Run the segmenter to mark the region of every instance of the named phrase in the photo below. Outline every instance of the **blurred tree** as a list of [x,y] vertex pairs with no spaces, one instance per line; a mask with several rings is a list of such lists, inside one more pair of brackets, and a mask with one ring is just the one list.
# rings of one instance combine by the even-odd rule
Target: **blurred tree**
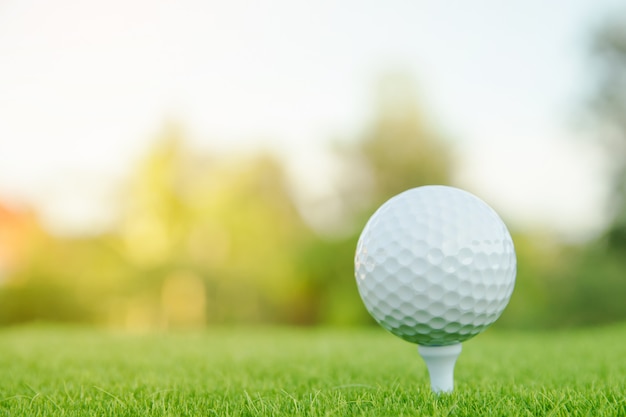
[[345,175],[344,192],[353,199],[349,203],[358,208],[365,207],[368,213],[394,195],[413,187],[429,184],[446,184],[450,182],[453,165],[453,157],[450,145],[433,129],[419,105],[414,81],[412,77],[403,73],[390,73],[380,79],[376,93],[375,112],[372,123],[359,140],[342,149],[347,169],[361,175]]
[[604,151],[610,184],[609,202],[609,224],[605,232],[582,247],[571,247],[566,253],[567,261],[570,265],[560,276],[556,275],[550,282],[550,292],[557,300],[550,310],[554,322],[563,325],[597,324],[626,319],[626,304],[623,299],[626,292],[626,258],[624,254],[626,247],[626,13],[614,16],[603,25],[594,36],[591,46],[591,56],[596,76],[589,102],[590,115],[598,142]]
[[376,205],[396,194],[410,188],[428,184],[449,184],[452,167],[451,149],[442,137],[434,132],[432,127],[426,122],[426,118],[419,105],[414,81],[409,75],[399,73],[385,75],[380,81],[378,89],[377,112],[369,132],[358,142],[356,152],[361,154],[372,173]]
[[[191,152],[185,148],[180,130],[171,128],[139,167],[125,199],[124,219],[120,231],[123,252],[134,269],[135,280],[130,291],[142,302],[131,302],[130,313],[144,321],[162,321],[166,326],[186,321],[193,323],[212,322],[258,321],[309,322],[311,314],[307,309],[309,295],[304,284],[296,278],[293,259],[300,243],[310,233],[293,204],[282,168],[274,157],[265,153],[227,157]],[[136,309],[143,304],[143,313]]]
[[626,245],[626,13],[615,16],[604,25],[597,33],[592,44],[592,58],[595,65],[597,78],[590,102],[591,113],[600,141],[604,148],[612,183],[609,205],[612,221],[611,225],[605,237],[610,247],[625,249]]
[[342,207],[340,222],[347,224],[338,234],[319,237],[311,241],[301,257],[301,272],[320,294],[318,320],[331,323],[372,322],[359,298],[354,281],[354,254],[358,237],[368,217],[385,201],[394,195],[411,188],[427,184],[446,184],[450,181],[453,159],[450,145],[432,130],[419,106],[413,78],[403,73],[391,73],[381,78],[378,86],[373,122],[362,136],[351,142],[338,144],[337,149],[342,168],[337,185]]
[[[311,233],[294,206],[281,165],[272,155],[262,152],[249,155],[224,156],[192,151],[185,146],[181,130],[170,125],[138,166],[120,196],[120,216],[118,226],[107,234],[91,237],[61,238],[43,233],[31,233],[30,222],[11,222],[15,227],[5,224],[10,216],[0,216],[0,257],[4,283],[0,288],[0,323],[36,320],[104,322],[139,329],[162,327],[198,326],[207,323],[250,322],[313,323],[316,319],[317,293],[313,292],[306,278],[298,275],[296,264],[302,245],[310,240]],[[18,251],[24,262],[16,263],[16,249],[24,247]]]

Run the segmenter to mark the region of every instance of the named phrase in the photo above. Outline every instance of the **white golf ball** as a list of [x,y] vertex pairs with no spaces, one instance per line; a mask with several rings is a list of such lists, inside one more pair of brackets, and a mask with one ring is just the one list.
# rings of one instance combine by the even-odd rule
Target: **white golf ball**
[[380,325],[392,333],[410,342],[426,346],[441,346],[459,343],[481,332],[499,317],[508,303],[515,285],[516,257],[511,236],[499,216],[484,202],[468,192],[448,186],[423,186],[406,191],[385,202],[368,221],[358,241],[355,259],[355,275],[360,295],[368,311]]

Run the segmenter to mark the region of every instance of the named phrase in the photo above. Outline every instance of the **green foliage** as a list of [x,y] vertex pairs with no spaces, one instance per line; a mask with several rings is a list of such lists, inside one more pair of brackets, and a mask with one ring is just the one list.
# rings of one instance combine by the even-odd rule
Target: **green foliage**
[[382,203],[397,193],[425,184],[445,184],[449,182],[453,166],[449,145],[432,132],[432,128],[423,122],[411,79],[398,73],[382,79],[379,90],[378,107],[373,123],[358,140],[339,147],[339,155],[344,164],[345,174],[341,180],[341,195],[350,227],[336,236],[316,237],[310,241],[302,256],[300,273],[312,283],[321,296],[317,317],[322,323],[364,323],[372,321],[365,312],[354,283],[354,254],[358,237],[367,220]]
[[368,217],[382,202],[407,189],[429,184],[449,184],[453,168],[452,152],[448,143],[435,133],[433,127],[425,122],[425,117],[418,105],[417,95],[411,78],[401,74],[391,74],[382,78],[378,90],[377,111],[373,118],[373,122],[358,140],[340,149],[341,156],[346,166],[346,177],[343,191],[347,196],[348,203],[354,206],[351,213],[357,215],[366,212]]
[[626,328],[622,325],[601,329],[543,333],[488,332],[467,343],[456,366],[455,393],[438,396],[431,394],[426,369],[414,346],[393,337],[379,328],[355,329],[215,328],[208,331],[137,335],[60,327],[13,327],[0,331],[0,365],[4,373],[0,383],[0,415],[194,416],[199,415],[239,416],[280,415],[324,416],[328,415],[395,416],[411,415],[460,416],[492,415],[497,416],[539,415],[566,416],[620,416],[626,414],[625,383]]
[[[327,324],[340,325],[373,323],[359,299],[353,276],[353,258],[357,239],[368,217],[389,197],[410,188],[426,184],[449,184],[454,170],[455,155],[450,144],[436,134],[418,103],[412,81],[399,73],[382,78],[373,121],[360,136],[334,145],[340,173],[329,188],[334,190],[338,214],[327,223],[343,226],[334,231],[316,229],[302,217],[289,186],[293,183],[279,158],[268,152],[228,155],[190,149],[181,130],[170,126],[138,164],[119,195],[119,221],[108,233],[98,236],[74,238],[51,237],[35,226],[27,230],[29,245],[20,264],[0,282],[0,325],[39,320],[95,323],[135,329],[198,327],[208,324],[248,323]],[[622,200],[626,194],[626,190],[614,193],[615,220],[605,235],[583,247],[568,247],[545,232],[513,231],[518,260],[518,277],[511,302],[496,327],[538,328],[606,323],[626,319],[623,251],[626,247],[626,227],[619,214],[626,213]],[[626,79],[623,30],[613,29],[599,38],[598,55],[605,64],[605,82],[598,95],[598,113],[613,131],[608,148],[626,144],[626,126],[620,106],[626,107],[626,90],[610,88]],[[626,176],[626,164],[621,152],[612,152],[616,188]]]
[[50,237],[9,280],[0,290],[0,321],[7,323],[33,319],[101,322],[133,328],[174,327],[209,323],[258,322],[349,324],[371,322],[358,297],[353,278],[353,258],[357,238],[367,218],[384,200],[405,189],[432,182],[446,183],[451,170],[450,152],[422,121],[410,80],[397,76],[385,79],[381,85],[378,112],[374,123],[361,138],[343,147],[339,156],[349,174],[339,179],[344,218],[334,222],[348,219],[341,233],[321,236],[302,219],[289,190],[289,181],[280,161],[268,152],[245,155],[221,155],[195,151],[186,147],[183,132],[171,125],[156,142],[150,153],[140,162],[120,196],[120,217],[118,225],[108,235],[81,239],[61,239]]
[[[560,267],[551,271],[551,275],[546,275],[547,269],[541,269],[536,272],[538,276],[545,276],[545,286],[540,296],[548,297],[549,301],[540,311],[544,311],[548,325],[586,325],[626,320],[626,305],[622,296],[626,293],[626,280],[624,276],[626,261],[623,254],[626,249],[626,157],[626,70],[626,13],[614,15],[599,28],[591,43],[591,56],[595,79],[589,102],[589,112],[597,141],[606,159],[605,166],[609,176],[610,191],[607,202],[610,219],[607,229],[601,235],[582,246],[568,248],[562,247]],[[520,263],[520,271],[526,264]]]
[[449,184],[452,170],[451,150],[438,134],[434,133],[433,128],[426,123],[418,105],[412,79],[401,74],[391,74],[381,80],[378,99],[379,110],[372,126],[363,139],[357,142],[357,149],[372,172],[373,186],[377,194],[376,207],[385,200],[407,189],[428,184]]
[[568,255],[571,264],[567,274],[563,274],[552,281],[549,289],[555,296],[555,302],[548,311],[552,317],[552,325],[591,325],[626,320],[626,303],[624,303],[624,294],[626,294],[626,280],[623,275],[626,268],[626,261],[621,251],[607,248],[606,242],[600,241],[592,243],[585,247],[572,249]]
[[619,245],[622,249],[626,248],[624,236],[626,228],[626,157],[626,92],[626,31],[625,27],[626,14],[616,14],[596,33],[592,47],[592,61],[596,69],[595,86],[590,99],[590,111],[597,133],[596,137],[604,149],[607,162],[607,167],[611,176],[611,192],[609,198],[609,207],[613,218],[612,224],[607,232],[609,242]]
[[123,246],[122,251],[134,267],[134,275],[146,276],[145,287],[152,285],[163,291],[164,281],[174,274],[190,274],[200,281],[206,299],[201,302],[209,322],[252,321],[291,321],[289,310],[302,295],[300,283],[295,279],[294,259],[302,242],[310,233],[297,212],[289,194],[285,176],[277,159],[265,154],[225,159],[186,152],[178,136],[166,138],[141,168],[126,200],[128,207],[121,231]]
[[291,313],[309,298],[306,284],[297,279],[295,260],[311,233],[300,217],[289,194],[286,177],[278,160],[269,154],[242,155],[221,157],[191,151],[185,147],[180,131],[173,128],[168,130],[138,167],[121,196],[119,225],[107,235],[75,239],[46,237],[0,289],[0,321],[5,323],[35,320],[93,321],[138,328],[164,327],[247,321],[309,322],[310,312]]

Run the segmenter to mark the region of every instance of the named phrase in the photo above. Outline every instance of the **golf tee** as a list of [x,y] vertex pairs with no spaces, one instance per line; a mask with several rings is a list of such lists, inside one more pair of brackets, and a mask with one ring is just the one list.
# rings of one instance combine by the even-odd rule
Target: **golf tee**
[[452,392],[454,384],[454,369],[456,361],[462,349],[461,343],[444,346],[426,346],[418,345],[418,352],[424,360],[428,369],[433,392],[440,393]]

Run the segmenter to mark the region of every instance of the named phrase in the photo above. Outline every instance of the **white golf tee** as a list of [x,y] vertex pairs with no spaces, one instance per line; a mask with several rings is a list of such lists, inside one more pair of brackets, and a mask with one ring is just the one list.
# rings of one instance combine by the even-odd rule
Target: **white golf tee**
[[454,369],[456,361],[462,349],[460,342],[456,344],[441,346],[426,346],[418,345],[418,351],[425,362],[429,372],[432,390],[436,393],[444,393],[453,391],[454,381]]

